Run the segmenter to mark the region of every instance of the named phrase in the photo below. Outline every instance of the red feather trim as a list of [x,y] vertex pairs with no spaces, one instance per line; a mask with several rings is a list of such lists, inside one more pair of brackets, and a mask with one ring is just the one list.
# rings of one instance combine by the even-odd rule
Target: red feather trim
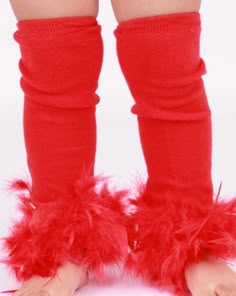
[[131,202],[136,205],[136,212],[131,214],[128,224],[128,233],[131,250],[126,263],[126,270],[163,289],[181,296],[189,294],[185,281],[184,270],[191,263],[206,259],[207,254],[211,254],[217,258],[225,260],[236,259],[236,198],[229,201],[219,201],[219,197],[210,205],[196,205],[178,200],[166,201],[158,206],[153,208],[146,205],[144,201],[145,192],[142,192],[138,199]]
[[35,275],[46,277],[54,275],[60,265],[69,260],[75,263],[86,265],[89,271],[93,271],[96,278],[100,280],[103,275],[105,265],[118,264],[122,262],[127,254],[127,236],[125,227],[123,225],[124,222],[122,200],[125,196],[127,192],[123,191],[119,191],[115,193],[110,192],[104,179],[99,177],[92,177],[85,180],[79,180],[69,194],[65,196],[60,196],[55,202],[43,203],[35,207],[31,201],[31,186],[22,180],[15,181],[10,187],[11,190],[17,190],[19,195],[20,203],[19,208],[24,217],[19,221],[14,223],[10,236],[4,239],[4,245],[9,255],[2,262],[9,265],[15,273],[18,281],[24,281]]

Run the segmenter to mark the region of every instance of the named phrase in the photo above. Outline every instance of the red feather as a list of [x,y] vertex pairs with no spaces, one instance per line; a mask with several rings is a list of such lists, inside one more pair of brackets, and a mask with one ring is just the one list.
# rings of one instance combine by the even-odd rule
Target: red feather
[[[9,265],[15,273],[18,281],[24,281],[35,275],[46,277],[54,275],[60,265],[69,260],[79,264],[83,264],[87,266],[89,271],[93,271],[96,278],[101,279],[104,273],[104,266],[114,264],[118,265],[123,262],[127,252],[127,237],[126,230],[124,226],[124,211],[121,200],[126,196],[127,192],[123,191],[112,193],[108,190],[107,184],[104,178],[98,177],[97,178],[91,177],[77,182],[71,192],[65,196],[59,196],[55,202],[43,203],[36,207],[31,203],[31,189],[28,183],[21,180],[15,181],[10,188],[17,190],[19,194],[20,204],[19,209],[23,214],[23,218],[12,227],[10,235],[4,239],[4,245],[8,253],[8,257],[1,261]],[[101,189],[96,190],[97,186]]]
[[136,212],[130,215],[127,227],[131,250],[125,266],[128,273],[133,273],[141,278],[158,286],[166,291],[173,292],[179,295],[189,295],[187,287],[185,283],[184,270],[190,263],[204,260],[205,256],[209,253],[217,258],[225,260],[236,259],[236,198],[229,201],[221,201],[217,198],[211,206],[203,205],[197,206],[193,204],[184,202],[178,199],[166,202],[156,207],[150,207],[145,204],[144,198],[145,192],[141,192],[139,198],[132,203],[136,206]]

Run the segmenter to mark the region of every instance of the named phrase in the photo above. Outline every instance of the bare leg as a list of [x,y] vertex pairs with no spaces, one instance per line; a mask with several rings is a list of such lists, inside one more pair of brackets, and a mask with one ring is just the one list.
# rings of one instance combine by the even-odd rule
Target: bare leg
[[58,1],[56,0],[49,0],[51,1],[45,0],[38,1],[24,0],[10,0],[11,5],[17,19],[20,20],[34,19],[51,18],[73,16],[91,16],[96,17],[98,13],[98,0],[67,0],[69,1],[63,0]]
[[[77,16],[91,16],[96,17],[98,13],[98,0],[43,0],[39,1],[25,0],[11,0],[11,5],[16,17],[18,21],[40,19]],[[59,268],[54,278],[43,278],[38,276],[34,276],[23,284],[23,286],[15,292],[15,296],[19,295],[23,296],[34,295],[50,295],[52,296],[57,295],[70,296],[78,289],[87,283],[87,269],[83,266],[79,266],[70,262],[68,262]]]
[[[211,257],[207,257],[206,261],[199,262],[199,264],[193,264],[185,270],[185,278],[188,287],[193,296],[203,296],[218,295],[216,296],[236,295],[236,274],[223,262]],[[130,1],[122,0],[111,0],[117,21],[120,23],[133,19],[158,15],[178,13],[196,12],[200,10],[201,0],[128,0]]]
[[116,18],[119,23],[123,21],[140,17],[168,14],[174,13],[189,12],[198,11],[200,8],[201,0],[146,0],[128,0],[130,1],[122,0],[111,0],[114,11]]

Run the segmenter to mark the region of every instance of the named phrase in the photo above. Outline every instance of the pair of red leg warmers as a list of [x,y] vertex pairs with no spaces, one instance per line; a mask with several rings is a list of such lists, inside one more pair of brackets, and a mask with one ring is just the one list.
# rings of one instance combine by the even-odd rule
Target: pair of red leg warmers
[[[135,205],[135,212],[124,217],[125,207],[122,203],[125,192],[111,193],[102,179],[95,176],[93,172],[96,148],[96,131],[95,106],[99,100],[96,92],[102,60],[102,42],[99,25],[93,17],[79,17],[19,22],[15,38],[20,45],[22,57],[19,65],[22,73],[21,85],[25,93],[24,116],[24,128],[29,170],[32,178],[32,185],[18,180],[11,186],[19,191],[22,203],[23,219],[14,225],[12,232],[4,242],[10,257],[5,261],[13,268],[19,280],[26,280],[34,274],[49,276],[55,274],[58,267],[68,260],[85,265],[99,277],[102,273],[104,265],[125,261],[125,269],[167,290],[182,294],[187,292],[184,276],[184,271],[188,264],[201,260],[209,253],[221,259],[236,258],[236,200],[226,201],[213,200],[211,173],[211,116],[201,76],[205,73],[205,66],[199,52],[200,28],[200,13],[186,13],[142,18],[121,23],[116,30],[118,58],[123,72],[135,101],[132,111],[137,115],[141,141],[148,172],[148,181],[139,190],[138,197],[130,202]],[[128,254],[127,233],[130,250]]]

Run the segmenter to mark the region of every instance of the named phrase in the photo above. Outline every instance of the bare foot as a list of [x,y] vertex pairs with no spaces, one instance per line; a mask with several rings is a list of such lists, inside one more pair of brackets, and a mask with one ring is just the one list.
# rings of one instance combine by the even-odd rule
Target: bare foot
[[38,276],[34,276],[27,281],[24,282],[23,286],[14,293],[13,296],[72,296],[76,290],[82,287],[87,284],[88,278],[87,271],[85,267],[79,266],[70,262],[68,262],[59,268],[56,276],[52,278],[48,277],[49,278],[43,278]]
[[199,263],[190,265],[185,271],[185,277],[188,287],[190,291],[193,296],[236,296],[236,273],[223,262],[212,257],[209,257],[207,260]]

